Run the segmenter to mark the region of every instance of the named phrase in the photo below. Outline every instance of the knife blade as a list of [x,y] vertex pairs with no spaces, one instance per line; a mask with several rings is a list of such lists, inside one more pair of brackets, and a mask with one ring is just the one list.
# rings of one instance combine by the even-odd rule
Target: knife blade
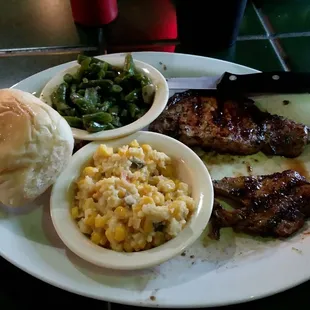
[[170,90],[175,90],[196,89],[217,90],[222,92],[246,94],[265,93],[305,93],[310,92],[310,72],[279,72],[275,71],[273,72],[263,72],[247,74],[237,74],[226,72],[220,76],[187,77],[174,77],[166,79]]

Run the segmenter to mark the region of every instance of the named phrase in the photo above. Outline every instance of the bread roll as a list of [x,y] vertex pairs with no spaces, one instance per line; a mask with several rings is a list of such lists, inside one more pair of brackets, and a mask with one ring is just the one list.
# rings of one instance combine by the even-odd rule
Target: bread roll
[[63,170],[70,160],[72,154],[74,143],[71,129],[66,121],[61,117],[59,113],[36,97],[29,93],[14,89],[2,89],[0,92],[0,202],[5,205],[15,207],[21,206],[32,201],[46,190],[49,186],[53,184],[58,176]]

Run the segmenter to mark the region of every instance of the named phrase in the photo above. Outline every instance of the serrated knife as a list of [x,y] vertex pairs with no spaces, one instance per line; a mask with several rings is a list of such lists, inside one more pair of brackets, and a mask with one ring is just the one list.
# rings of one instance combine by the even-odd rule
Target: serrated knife
[[310,73],[282,72],[264,72],[248,74],[237,74],[226,72],[220,76],[187,77],[174,77],[166,79],[170,90],[202,89],[201,90],[205,89],[216,90],[226,93],[255,94],[256,93],[304,93],[310,92]]

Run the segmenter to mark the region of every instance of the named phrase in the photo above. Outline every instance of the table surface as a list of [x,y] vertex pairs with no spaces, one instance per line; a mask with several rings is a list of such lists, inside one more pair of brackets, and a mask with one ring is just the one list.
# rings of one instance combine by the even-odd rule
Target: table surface
[[[8,87],[33,74],[50,67],[76,59],[77,54],[81,52],[91,55],[129,51],[157,51],[184,52],[182,44],[177,38],[176,16],[174,6],[170,0],[119,0],[119,17],[109,25],[99,28],[86,28],[73,23],[69,0],[0,0],[0,88]],[[256,0],[255,3],[248,2],[236,44],[231,48],[216,52],[203,52],[198,54],[231,61],[265,71],[271,70],[290,71],[310,71],[310,3],[306,0]],[[58,289],[32,277],[0,258],[0,309],[28,308],[42,305],[40,298],[44,298],[51,306],[70,305],[77,308],[85,300],[88,307],[95,306],[110,309],[130,309],[135,307],[112,304],[85,298]],[[223,307],[229,309],[264,309],[268,306],[290,309],[295,306],[297,301],[302,306],[307,306],[310,281],[280,294],[245,304]],[[27,288],[31,287],[30,294]]]

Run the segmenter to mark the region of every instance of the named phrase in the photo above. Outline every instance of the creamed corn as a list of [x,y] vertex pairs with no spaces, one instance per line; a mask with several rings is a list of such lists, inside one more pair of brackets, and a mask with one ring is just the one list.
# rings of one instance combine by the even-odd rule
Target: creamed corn
[[129,252],[140,251],[156,247],[175,237],[185,226],[195,208],[194,200],[190,195],[189,185],[176,179],[173,163],[170,157],[164,153],[153,149],[148,143],[140,145],[135,139],[129,145],[125,145],[115,150],[111,147],[101,144],[94,153],[92,162],[89,166],[85,167],[76,183],[76,190],[74,204],[71,210],[71,215],[76,221],[81,232],[89,237],[93,243],[112,250]]

